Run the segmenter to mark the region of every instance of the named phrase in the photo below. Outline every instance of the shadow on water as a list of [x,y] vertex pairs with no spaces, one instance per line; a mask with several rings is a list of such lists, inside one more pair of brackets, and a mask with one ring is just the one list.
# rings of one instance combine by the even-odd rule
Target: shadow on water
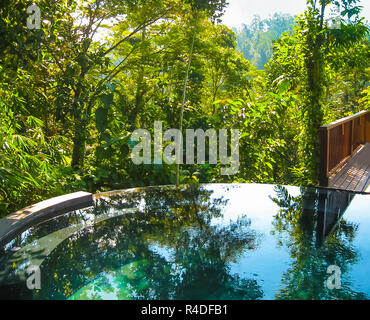
[[222,198],[211,199],[212,191],[199,186],[147,188],[138,192],[128,192],[101,199],[92,212],[101,214],[110,210],[121,211],[132,208],[137,209],[135,213],[130,212],[93,225],[71,236],[55,249],[44,261],[41,266],[42,283],[46,284],[33,298],[62,299],[149,299],[260,299],[264,295],[256,280],[231,274],[229,264],[237,260],[244,251],[256,248],[258,235],[250,227],[251,221],[245,216],[239,217],[236,221],[219,224],[212,224],[212,219],[222,217],[221,209],[228,202]]
[[[368,299],[365,293],[353,291],[351,281],[347,275],[352,265],[359,261],[359,254],[352,244],[359,226],[346,220],[344,216],[345,212],[355,195],[344,191],[332,190],[301,188],[301,195],[294,197],[289,194],[285,187],[275,186],[276,197],[271,198],[280,208],[274,219],[274,228],[273,233],[277,236],[279,245],[287,247],[292,261],[288,270],[283,274],[281,282],[281,290],[275,295],[275,299],[316,299],[320,300],[333,299]],[[339,266],[341,273],[341,289],[328,289],[326,282],[329,276],[326,269],[331,265]]]

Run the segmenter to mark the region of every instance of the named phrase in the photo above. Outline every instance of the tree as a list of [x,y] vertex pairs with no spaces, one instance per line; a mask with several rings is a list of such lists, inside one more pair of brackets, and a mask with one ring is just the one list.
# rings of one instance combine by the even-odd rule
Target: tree
[[[335,66],[338,62],[344,60],[339,56],[346,55],[349,66],[354,62],[353,57],[345,51],[351,46],[363,47],[362,43],[367,29],[358,17],[361,8],[356,4],[360,1],[324,1],[308,1],[308,8],[304,14],[297,19],[297,24],[291,36],[285,34],[276,44],[274,48],[274,55],[267,68],[271,87],[282,78],[291,83],[291,90],[298,92],[303,99],[301,112],[302,122],[300,142],[301,146],[300,155],[301,159],[301,176],[305,184],[317,185],[318,181],[319,163],[319,146],[318,131],[320,126],[324,124],[326,106],[330,90],[328,80],[331,70],[339,70]],[[341,8],[341,16],[347,19],[346,25],[343,21],[339,30],[331,30],[325,22],[325,12],[331,4]]]

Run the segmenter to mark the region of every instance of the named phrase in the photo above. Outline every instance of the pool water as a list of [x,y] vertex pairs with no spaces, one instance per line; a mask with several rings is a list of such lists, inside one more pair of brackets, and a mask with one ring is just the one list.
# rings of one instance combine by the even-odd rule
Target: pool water
[[[8,243],[0,255],[0,298],[35,299],[119,299],[123,300],[140,299],[211,299],[215,300],[304,299],[368,299],[370,295],[370,280],[368,276],[370,269],[370,195],[331,190],[250,184],[210,184],[202,185],[150,187],[100,195],[93,207],[68,213],[31,228]],[[41,289],[27,289],[27,269],[30,265],[39,267]],[[341,272],[334,282],[328,269],[331,265]]]

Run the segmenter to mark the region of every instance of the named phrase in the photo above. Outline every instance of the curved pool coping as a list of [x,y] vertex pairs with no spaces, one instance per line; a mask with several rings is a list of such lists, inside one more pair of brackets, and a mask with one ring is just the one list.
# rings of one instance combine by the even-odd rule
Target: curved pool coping
[[0,220],[0,247],[4,246],[18,235],[30,228],[49,219],[62,215],[69,212],[86,208],[93,206],[97,200],[103,197],[109,197],[124,192],[136,191],[145,188],[150,188],[151,186],[147,187],[143,187],[117,190],[94,194],[81,191],[68,194],[48,199],[19,210],[1,219]]
[[70,211],[86,208],[94,205],[94,195],[90,193],[81,191],[56,197],[43,201],[19,210],[1,219],[0,220],[0,246],[4,245],[21,233],[33,226],[44,221],[66,213]]
[[[116,190],[95,194],[82,191],[72,193],[48,199],[19,210],[11,214],[0,219],[0,247],[4,246],[18,235],[32,227],[47,220],[69,212],[86,208],[94,205],[95,201],[103,197],[110,197],[120,193],[140,190],[144,188],[156,187],[158,186],[150,186],[146,187],[142,187]],[[168,187],[169,185],[164,185]]]

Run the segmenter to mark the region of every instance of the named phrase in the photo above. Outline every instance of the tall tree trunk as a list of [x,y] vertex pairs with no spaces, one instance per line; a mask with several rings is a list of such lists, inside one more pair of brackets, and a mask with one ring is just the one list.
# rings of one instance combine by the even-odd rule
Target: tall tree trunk
[[321,50],[324,39],[322,33],[326,3],[326,1],[322,2],[319,25],[315,22],[308,21],[312,29],[307,39],[307,46],[309,49],[306,53],[306,61],[308,93],[304,122],[305,126],[305,135],[304,156],[306,169],[308,170],[308,179],[310,184],[316,185],[319,180],[319,171],[320,149],[318,133],[323,121],[322,99],[323,95],[324,62]]
[[[193,52],[194,45],[196,33],[196,29],[194,27],[194,29],[189,57],[187,67],[184,84],[182,101],[180,115],[180,124],[179,128],[180,132],[182,132],[183,126],[183,121],[184,107],[186,99],[186,91],[189,74]],[[179,176],[180,168],[179,159],[177,159],[176,174],[176,184],[179,185],[180,180]],[[181,144],[184,141],[180,141]]]
[[[84,120],[83,109],[83,102],[81,101],[83,89],[82,85],[82,81],[85,76],[85,71],[81,71],[81,79],[76,87],[73,106],[74,112],[74,120],[73,137],[72,139],[73,143],[72,160],[71,164],[74,170],[82,169],[83,168],[85,153],[85,149],[87,133],[86,133],[88,122],[88,116]],[[89,117],[90,113],[89,111],[88,115]]]
[[73,140],[72,164],[71,162],[72,167],[76,170],[81,169],[83,168],[85,155],[86,141],[86,135],[87,125],[86,121],[80,120],[76,120],[75,123]]
[[[130,115],[129,118],[131,129],[134,130],[139,127],[140,127],[139,118],[139,113],[143,110],[144,106],[144,98],[143,98],[145,93],[144,89],[145,89],[144,77],[145,73],[144,66],[145,53],[143,48],[141,51],[141,61],[138,74],[136,81],[136,82],[135,104],[133,110]],[[143,44],[146,38],[146,28],[144,28],[143,27],[141,40]]]

